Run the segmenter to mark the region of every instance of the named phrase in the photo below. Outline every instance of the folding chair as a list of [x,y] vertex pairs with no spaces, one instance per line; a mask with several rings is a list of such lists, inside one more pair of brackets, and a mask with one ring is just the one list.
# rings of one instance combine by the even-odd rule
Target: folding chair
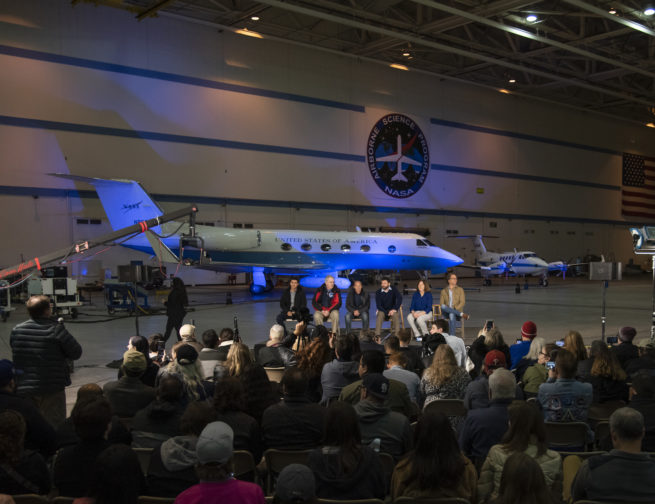
[[153,452],[153,448],[131,448],[136,454],[144,476],[147,476],[151,458]]
[[270,381],[273,382],[280,383],[286,367],[263,367]]
[[388,453],[383,452],[379,452],[378,455],[382,465],[385,481],[385,492],[389,493],[392,475],[395,468],[396,463],[392,455]]
[[424,411],[436,411],[447,416],[464,417],[468,413],[464,405],[464,401],[459,399],[439,399],[429,403],[429,404],[425,406]]
[[610,436],[610,430],[608,421],[601,421],[596,424],[594,431],[595,434],[594,443],[596,447],[600,448],[602,442]]
[[255,461],[253,456],[249,451],[241,450],[236,450],[233,454],[233,458],[234,474],[237,479],[258,483],[258,478]]
[[264,457],[267,469],[267,479],[266,490],[268,495],[272,495],[274,488],[274,478],[287,466],[294,463],[297,463],[306,465],[308,457],[312,450],[283,450],[270,448],[264,452]]
[[589,427],[585,422],[545,422],[546,436],[549,447],[555,450],[572,451],[579,447],[583,449],[579,451],[587,451],[587,435]]

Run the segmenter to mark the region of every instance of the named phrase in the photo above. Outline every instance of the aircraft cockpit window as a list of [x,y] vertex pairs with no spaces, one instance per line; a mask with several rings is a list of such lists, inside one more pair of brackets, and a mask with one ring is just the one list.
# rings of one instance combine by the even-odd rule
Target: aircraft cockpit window
[[349,252],[351,250],[351,246],[347,244],[344,244],[341,246],[341,250],[345,252]]
[[537,257],[536,253],[528,253],[523,256],[526,258]]
[[388,248],[389,253],[395,253],[396,249],[396,246],[392,245],[391,244]]
[[430,246],[434,247],[435,245],[433,243],[426,239],[421,240],[427,245]]
[[310,251],[312,249],[312,245],[308,243],[304,243],[301,245],[301,249],[304,251]]
[[370,250],[370,246],[365,244],[363,245],[361,245],[360,250],[363,252],[369,252]]
[[325,252],[327,252],[331,250],[331,245],[326,243],[321,245],[321,250]]
[[285,251],[288,251],[292,249],[292,245],[288,243],[284,243],[281,245],[281,249]]
[[423,247],[427,246],[427,245],[423,240],[419,239],[416,240],[416,245],[419,247]]

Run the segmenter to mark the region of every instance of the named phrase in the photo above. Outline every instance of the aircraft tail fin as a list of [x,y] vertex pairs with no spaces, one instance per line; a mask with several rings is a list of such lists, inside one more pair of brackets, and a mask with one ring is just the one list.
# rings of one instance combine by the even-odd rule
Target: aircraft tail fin
[[476,254],[476,256],[478,256],[487,252],[486,248],[482,240],[482,236],[480,235],[475,235],[473,238],[474,250]]
[[142,221],[150,219],[164,214],[163,210],[155,203],[140,184],[136,181],[121,179],[103,179],[64,174],[52,174],[59,177],[91,184],[96,190],[113,230],[121,229]]

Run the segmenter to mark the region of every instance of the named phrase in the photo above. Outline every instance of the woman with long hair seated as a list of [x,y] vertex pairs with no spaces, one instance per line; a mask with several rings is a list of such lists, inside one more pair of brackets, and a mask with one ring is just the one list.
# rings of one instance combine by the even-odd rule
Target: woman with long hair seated
[[502,473],[498,498],[494,504],[553,504],[561,502],[561,498],[555,498],[548,490],[543,472],[538,464],[532,457],[521,452],[516,452],[507,459]]
[[213,395],[213,390],[205,386],[203,369],[198,361],[198,354],[194,347],[183,342],[178,342],[173,346],[172,351],[173,360],[164,368],[161,368],[157,378],[157,387],[162,377],[166,375],[176,375],[184,385],[183,400],[184,404],[199,400],[202,401],[206,400]]
[[614,353],[610,351],[606,344],[595,346],[594,360],[591,369],[590,376],[583,380],[584,381],[592,384],[593,390],[593,401],[589,411],[589,417],[596,419],[608,418],[610,414],[624,403],[628,401],[629,392],[629,388],[627,384],[627,374],[623,369]]
[[508,407],[509,427],[500,444],[492,446],[481,470],[478,485],[478,503],[491,502],[498,497],[501,482],[501,478],[506,461],[514,453],[521,452],[533,458],[540,466],[546,480],[546,484],[553,496],[562,495],[562,462],[559,454],[547,448],[545,425],[541,411],[534,405],[521,401],[515,401]]
[[461,452],[454,432],[447,417],[440,413],[427,410],[418,422],[414,436],[414,449],[398,463],[392,475],[391,488],[391,496],[394,500],[401,496],[415,498],[434,498],[461,497],[475,503],[477,490],[477,474],[474,466]]
[[328,338],[316,337],[297,354],[298,367],[308,381],[308,394],[310,399],[314,402],[320,402],[322,395],[321,376],[322,370],[324,365],[333,359],[333,352],[329,345]]
[[535,337],[531,342],[528,352],[518,363],[514,364],[515,370],[515,374],[517,382],[521,381],[526,370],[530,367],[538,362],[540,353],[545,345],[546,344],[544,338],[539,337]]
[[337,401],[331,403],[327,410],[324,435],[324,445],[310,452],[307,464],[313,472],[316,480],[316,497],[326,499],[352,500],[377,498],[384,499],[386,487],[381,463],[377,454],[370,447],[361,445],[361,435],[358,418],[353,406],[348,403]]
[[585,360],[589,357],[588,356],[584,342],[582,337],[580,333],[576,331],[570,330],[567,334],[564,339],[564,343],[563,348],[574,354],[578,362]]

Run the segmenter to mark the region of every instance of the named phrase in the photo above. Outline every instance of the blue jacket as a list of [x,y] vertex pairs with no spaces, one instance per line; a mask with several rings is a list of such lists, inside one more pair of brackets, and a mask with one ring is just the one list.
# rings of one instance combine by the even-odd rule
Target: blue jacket
[[591,383],[584,383],[571,379],[558,378],[556,381],[544,383],[539,387],[538,394],[538,399],[544,414],[544,420],[548,422],[586,422],[588,415],[588,411],[593,399],[593,389]]
[[425,292],[423,296],[421,296],[419,291],[415,291],[413,295],[411,304],[410,311],[424,311],[429,314],[432,310],[433,302],[433,298],[431,292]]
[[398,310],[402,303],[402,296],[400,292],[392,285],[387,293],[383,292],[381,288],[376,291],[376,305],[378,310],[384,312],[386,315],[391,309]]
[[514,369],[518,364],[521,359],[529,352],[531,341],[522,341],[511,346],[510,345],[511,365],[510,369]]

